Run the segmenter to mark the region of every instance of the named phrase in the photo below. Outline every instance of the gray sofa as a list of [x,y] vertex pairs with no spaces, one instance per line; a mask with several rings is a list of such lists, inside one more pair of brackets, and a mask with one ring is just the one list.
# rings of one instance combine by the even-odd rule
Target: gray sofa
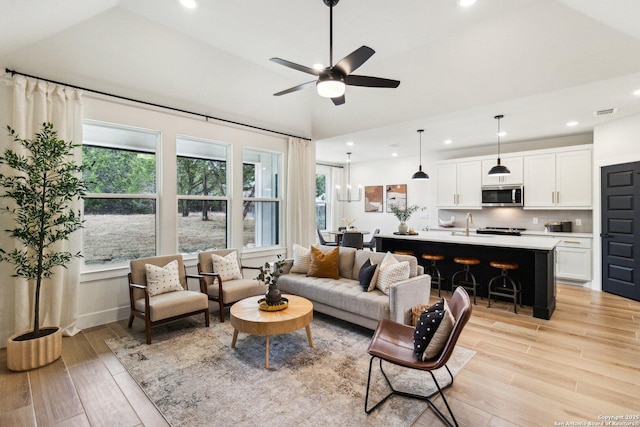
[[[377,289],[368,292],[363,289],[358,280],[360,269],[368,258],[372,264],[380,264],[386,253],[381,253],[344,247],[340,247],[339,260],[340,279],[308,277],[304,274],[289,272],[293,264],[293,259],[287,259],[281,276],[278,281],[278,286],[283,293],[289,293],[304,297],[312,301],[315,310],[374,330],[379,320],[383,318],[410,325],[412,307],[419,304],[428,304],[430,296],[431,281],[429,275],[425,275],[423,267],[418,264],[416,257],[403,255],[393,255],[399,261],[409,261],[410,269],[409,279],[391,284],[389,296]],[[325,252],[336,247],[318,246]]]

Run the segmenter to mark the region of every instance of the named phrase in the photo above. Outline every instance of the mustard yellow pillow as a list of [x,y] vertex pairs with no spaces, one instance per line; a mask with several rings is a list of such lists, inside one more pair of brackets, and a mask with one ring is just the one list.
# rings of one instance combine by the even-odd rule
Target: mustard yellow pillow
[[340,279],[338,264],[339,256],[339,248],[337,247],[325,253],[321,250],[311,245],[311,259],[308,271],[307,276],[311,277]]

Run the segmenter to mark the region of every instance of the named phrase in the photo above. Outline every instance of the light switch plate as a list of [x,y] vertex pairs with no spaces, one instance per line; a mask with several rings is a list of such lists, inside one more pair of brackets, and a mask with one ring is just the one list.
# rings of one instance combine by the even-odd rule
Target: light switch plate
[[581,219],[576,219],[575,222],[576,226],[581,226]]
[[538,219],[539,218],[535,217],[533,219],[533,224],[536,225],[538,224]]

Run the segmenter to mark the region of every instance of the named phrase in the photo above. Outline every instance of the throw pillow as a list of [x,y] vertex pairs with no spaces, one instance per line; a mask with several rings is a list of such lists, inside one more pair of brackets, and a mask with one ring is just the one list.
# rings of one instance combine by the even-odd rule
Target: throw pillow
[[147,288],[151,297],[153,296],[169,292],[184,290],[183,286],[181,285],[179,277],[178,264],[177,260],[175,260],[162,267],[151,264],[145,264]]
[[297,244],[293,244],[293,264],[290,273],[298,273],[307,274],[311,260],[311,252],[310,248],[306,248],[302,246]]
[[365,291],[369,291],[375,288],[376,281],[373,279],[376,275],[377,269],[377,263],[372,265],[369,259],[367,260],[360,269],[358,276],[359,283]]
[[383,260],[379,265],[378,274],[375,287],[384,293],[389,295],[389,288],[392,284],[402,280],[405,280],[409,278],[410,270],[410,266],[408,261],[400,262],[388,251]]
[[223,257],[216,254],[212,254],[213,270],[215,273],[219,274],[222,281],[232,280],[237,279],[243,279],[238,263],[237,254],[236,252],[231,252]]
[[337,247],[325,253],[321,250],[313,246],[311,248],[311,259],[307,276],[313,277],[338,279],[340,278],[338,265],[339,255],[339,248]]
[[444,347],[454,326],[455,320],[445,300],[442,301],[444,308],[440,310],[435,307],[431,307],[421,314],[414,331],[414,350],[418,358],[422,360],[427,360],[432,359],[438,356]]

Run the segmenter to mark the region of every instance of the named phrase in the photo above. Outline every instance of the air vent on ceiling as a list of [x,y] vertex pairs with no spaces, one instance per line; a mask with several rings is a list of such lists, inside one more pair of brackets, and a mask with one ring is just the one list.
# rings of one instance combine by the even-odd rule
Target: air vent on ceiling
[[612,108],[608,109],[605,109],[597,111],[596,110],[593,114],[595,117],[600,116],[614,114],[617,112],[617,108]]

